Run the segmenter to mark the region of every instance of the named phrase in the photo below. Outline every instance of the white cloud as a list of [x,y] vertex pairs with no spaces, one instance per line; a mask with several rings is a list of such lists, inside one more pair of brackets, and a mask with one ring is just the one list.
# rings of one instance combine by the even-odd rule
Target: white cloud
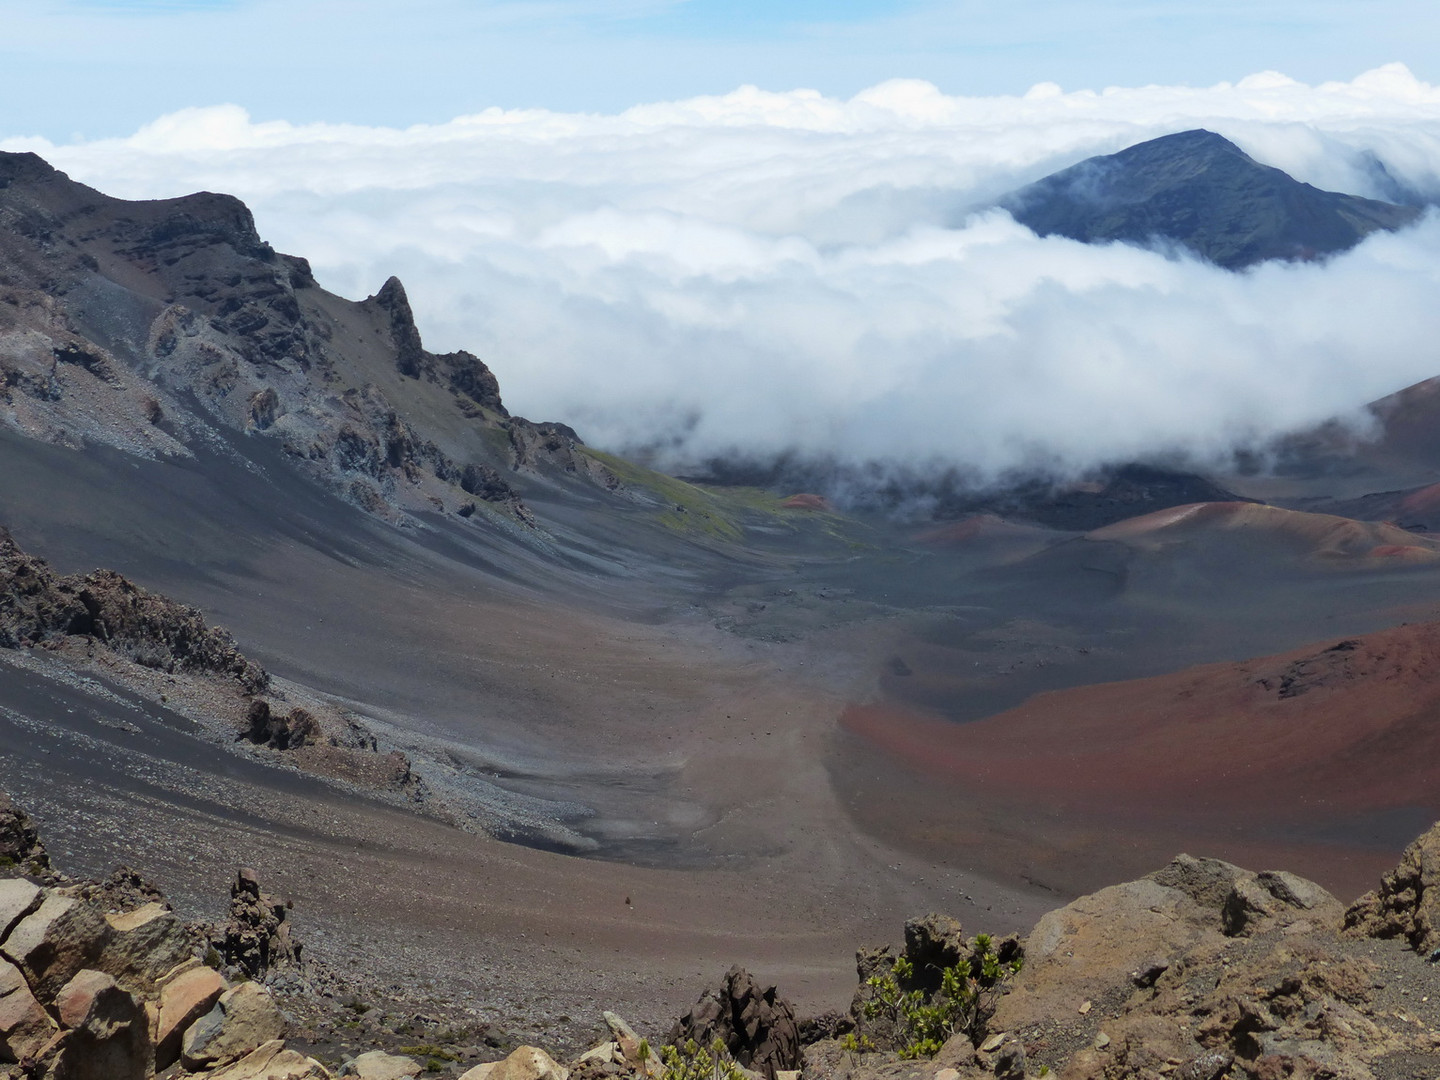
[[1047,84],[1018,97],[950,98],[926,82],[889,81],[846,100],[744,88],[728,95],[646,105],[610,115],[491,110],[444,124],[403,129],[254,122],[239,108],[193,109],[163,117],[129,138],[62,146],[27,142],[76,177],[117,196],[158,197],[206,187],[242,196],[275,246],[310,258],[322,282],[353,297],[373,292],[390,272],[405,279],[430,347],[474,349],[490,360],[515,411],[572,422],[596,444],[621,447],[677,441],[676,457],[796,449],[854,460],[961,463],[987,472],[1057,458],[1075,467],[1173,449],[1201,454],[1315,422],[1440,371],[1440,219],[1373,240],[1326,264],[1265,266],[1243,276],[1134,249],[1038,239],[986,205],[1000,193],[1080,158],[1197,125],[1224,133],[1258,158],[1324,187],[1383,195],[1378,159],[1398,182],[1440,193],[1440,91],[1395,64],[1346,81],[1307,86],[1271,72],[1205,89],[1154,86],[1068,93]]

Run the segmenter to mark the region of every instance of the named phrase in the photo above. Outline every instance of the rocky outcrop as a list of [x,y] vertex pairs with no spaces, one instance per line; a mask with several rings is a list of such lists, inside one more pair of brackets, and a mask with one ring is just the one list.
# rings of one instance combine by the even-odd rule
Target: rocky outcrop
[[709,1048],[718,1040],[724,1044],[731,1057],[741,1065],[774,1080],[777,1072],[799,1069],[801,1064],[799,1029],[793,1008],[778,992],[774,985],[762,986],[744,969],[737,966],[730,969],[718,985],[705,991],[695,1005],[673,1025],[666,1039],[667,1044],[682,1047],[691,1041],[703,1048]]
[[621,487],[619,479],[606,465],[583,451],[583,442],[571,427],[558,423],[534,423],[522,417],[514,417],[509,424],[509,435],[514,467],[517,471],[537,471],[547,466],[569,475],[579,476],[604,489],[614,491]]
[[1352,934],[1378,938],[1403,938],[1412,948],[1434,960],[1440,959],[1440,824],[1419,837],[1404,853],[1398,866],[1384,877],[1380,888],[1361,897],[1345,914],[1345,928]]
[[83,575],[58,575],[45,561],[22,551],[4,527],[0,527],[0,647],[11,648],[57,643],[68,637],[83,637],[141,666],[172,672],[210,673],[232,677],[246,694],[262,692],[270,681],[264,669],[241,654],[229,632],[207,625],[201,612],[140,588],[113,571],[99,570]]
[[181,1061],[189,1069],[202,1070],[236,1061],[266,1043],[283,1038],[287,1027],[278,1007],[269,992],[255,982],[243,982],[219,996],[214,1007],[185,1029],[181,1045]]
[[[183,1053],[188,1064],[209,1067],[250,1060],[245,1069],[231,1072],[232,1079],[278,1080],[328,1076],[318,1062],[279,1050],[252,1061],[252,1052],[283,1035],[284,1022],[270,992],[254,981],[232,986],[198,957],[204,941],[145,886],[135,884],[133,872],[120,871],[110,881],[44,886],[22,878],[0,879],[0,1076],[20,1075],[3,1070],[6,1062],[23,1067],[24,1075],[55,1080],[143,1080],[171,1066]],[[126,897],[142,901],[127,907]]]
[[302,945],[293,935],[289,915],[289,903],[261,891],[257,874],[252,869],[242,868],[231,887],[230,919],[212,932],[211,941],[223,964],[234,968],[238,974],[251,979],[264,979],[273,969],[297,968],[301,965]]
[[282,750],[301,747],[315,742],[320,732],[319,724],[313,715],[303,708],[294,708],[287,714],[281,714],[273,710],[269,702],[262,699],[257,699],[251,702],[247,712],[247,726],[242,736],[252,743]]
[[[29,815],[21,808],[15,805],[8,794],[0,792],[0,872],[18,871],[43,880],[53,875],[49,856]],[[4,924],[5,902],[0,898],[0,933],[8,932],[11,924]]]

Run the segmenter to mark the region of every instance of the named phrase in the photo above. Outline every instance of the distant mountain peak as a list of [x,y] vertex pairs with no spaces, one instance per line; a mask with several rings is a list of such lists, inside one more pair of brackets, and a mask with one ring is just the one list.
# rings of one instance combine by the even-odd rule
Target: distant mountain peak
[[999,204],[1040,236],[1060,235],[1092,244],[1119,241],[1139,244],[1170,243],[1179,245],[1220,266],[1237,270],[1271,259],[1311,259],[1347,250],[1375,230],[1400,228],[1418,218],[1419,209],[1319,189],[1256,161],[1228,139],[1205,129],[1191,129],[1143,142],[1111,155],[1090,158],[1006,196]]

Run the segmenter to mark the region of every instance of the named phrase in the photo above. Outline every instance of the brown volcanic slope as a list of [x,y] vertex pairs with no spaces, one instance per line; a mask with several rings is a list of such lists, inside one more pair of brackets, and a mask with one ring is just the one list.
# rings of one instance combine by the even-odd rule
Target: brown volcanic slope
[[[886,825],[912,811],[927,822],[925,845],[963,844],[982,868],[1032,845],[1031,875],[1064,891],[1089,887],[1092,849],[1106,843],[1124,847],[1126,861],[1142,864],[1179,845],[1205,843],[1209,853],[1278,865],[1286,857],[1342,895],[1357,894],[1390,857],[1388,844],[1440,812],[1440,623],[1429,622],[1311,646],[1259,660],[1201,666],[1168,675],[1039,694],[1018,707],[970,724],[955,724],[932,714],[880,704],[850,707],[842,722],[855,737],[924,778],[920,786],[871,794],[899,804],[880,808],[858,799],[854,807],[863,819]],[[935,800],[941,789],[950,796],[948,818]]]

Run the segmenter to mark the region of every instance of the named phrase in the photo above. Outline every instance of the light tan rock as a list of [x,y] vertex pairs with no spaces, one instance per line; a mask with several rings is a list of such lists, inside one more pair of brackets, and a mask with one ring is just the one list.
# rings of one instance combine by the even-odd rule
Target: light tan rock
[[1026,941],[1024,966],[999,1004],[990,1025],[993,1030],[1017,1030],[1058,1016],[1084,1016],[1091,1012],[1091,1003],[1131,991],[1135,974],[1184,952],[1203,940],[1223,941],[1220,911],[1237,881],[1252,874],[1222,862],[1181,856],[1160,872],[1138,880],[1100,890],[1042,917]]
[[65,1028],[78,1028],[85,1022],[98,995],[104,991],[115,988],[117,984],[113,977],[100,971],[86,969],[81,971],[64,986],[54,999],[53,1006],[60,1025]]
[[181,1059],[186,1068],[196,1070],[235,1061],[272,1040],[283,1039],[285,1032],[285,1023],[271,995],[259,984],[246,982],[222,994],[213,1009],[185,1029],[181,1046]]
[[152,993],[161,978],[189,959],[193,959],[194,944],[183,923],[163,905],[152,902],[130,912],[103,916],[110,931],[103,950],[94,966],[113,975],[121,984],[147,994]]
[[190,971],[205,966],[199,958],[192,956],[184,960],[162,975],[156,981],[157,990],[161,989],[169,983]]
[[543,1050],[530,1046],[521,1046],[502,1061],[482,1064],[471,1069],[462,1075],[458,1080],[569,1080],[569,1070],[558,1064]]
[[166,1068],[179,1058],[182,1038],[186,1030],[214,1007],[227,989],[227,984],[218,972],[203,966],[196,966],[168,979],[160,989],[159,1011],[154,1031],[157,1071]]
[[637,1066],[641,1063],[640,1050],[640,1038],[630,1025],[616,1013],[606,1010],[602,1015],[611,1032],[613,1039],[625,1060],[633,1066]]
[[965,1068],[974,1064],[976,1059],[976,1050],[968,1034],[960,1032],[951,1036],[943,1045],[933,1061],[934,1066],[942,1069],[947,1067],[957,1069]]
[[265,1043],[237,1061],[206,1074],[206,1080],[333,1080],[333,1074],[318,1061],[286,1048],[282,1040],[276,1039]]
[[68,1028],[57,1043],[54,1057],[47,1076],[54,1080],[144,1080],[153,1073],[153,1050],[150,1038],[148,1017],[141,1001],[117,984],[110,975],[94,970],[82,970],[57,993],[55,1001],[63,1022]]
[[97,962],[113,932],[99,911],[93,905],[50,891],[36,910],[19,921],[4,942],[3,954],[23,971],[33,993],[41,1000],[52,1000],[61,988],[80,971],[87,968],[101,970]]
[[40,887],[27,880],[19,878],[0,879],[0,942],[4,939],[19,921],[38,907],[42,898],[42,891]]
[[343,1075],[355,1077],[359,1080],[408,1080],[419,1075],[423,1067],[411,1058],[375,1050],[360,1055],[347,1065]]
[[579,1061],[596,1061],[604,1063],[622,1063],[624,1059],[616,1042],[608,1041],[590,1049],[580,1056]]
[[57,1034],[58,1028],[49,1015],[34,998],[20,970],[12,964],[0,960],[0,1060],[16,1061],[23,1057],[33,1055]]

